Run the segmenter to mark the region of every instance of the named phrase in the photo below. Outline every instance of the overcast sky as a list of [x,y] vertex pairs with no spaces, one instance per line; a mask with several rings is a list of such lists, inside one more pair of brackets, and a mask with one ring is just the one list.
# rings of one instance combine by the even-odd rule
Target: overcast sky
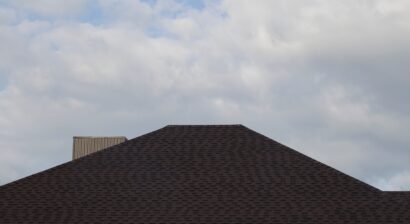
[[0,185],[10,182],[70,160],[73,135],[123,135],[132,138],[170,124],[242,124],[350,175],[384,190],[410,190],[410,0],[254,0],[214,0],[200,1],[178,0],[73,0],[67,1],[45,0],[2,0],[0,4]]

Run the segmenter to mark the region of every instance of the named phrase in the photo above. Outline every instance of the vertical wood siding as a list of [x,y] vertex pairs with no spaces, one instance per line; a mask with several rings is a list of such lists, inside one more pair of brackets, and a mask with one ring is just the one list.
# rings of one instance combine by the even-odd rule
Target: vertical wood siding
[[73,137],[73,159],[76,159],[90,154],[109,147],[112,146],[119,144],[126,141],[126,137],[118,136],[120,137]]

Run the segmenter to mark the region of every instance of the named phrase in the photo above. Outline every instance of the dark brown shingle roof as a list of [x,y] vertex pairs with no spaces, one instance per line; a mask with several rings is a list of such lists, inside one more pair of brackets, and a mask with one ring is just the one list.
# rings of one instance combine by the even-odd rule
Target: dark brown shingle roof
[[400,203],[401,206],[407,209],[407,211],[410,211],[410,191],[388,191],[384,192],[386,196],[399,203]]
[[410,223],[410,211],[395,199],[388,197],[381,191],[314,160],[241,125],[201,125],[199,126],[168,126],[153,132],[9,184],[0,187],[0,223],[276,223],[349,224]]

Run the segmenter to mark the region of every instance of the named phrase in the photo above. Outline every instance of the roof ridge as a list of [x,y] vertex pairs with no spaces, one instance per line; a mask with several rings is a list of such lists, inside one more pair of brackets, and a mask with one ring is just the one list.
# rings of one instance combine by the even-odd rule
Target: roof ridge
[[79,163],[85,159],[92,157],[111,150],[120,146],[122,146],[126,144],[130,144],[133,140],[136,140],[142,138],[146,136],[151,135],[164,129],[165,127],[158,129],[147,133],[125,141],[121,143],[111,146],[101,150],[82,157],[62,163],[41,171],[35,173],[2,185],[0,185],[0,190],[7,188],[10,186],[22,181],[25,181],[34,177],[37,176],[41,175],[50,171],[54,171],[54,170],[63,168],[70,165]]
[[338,170],[339,169],[334,168],[319,161],[296,150],[283,144],[272,139],[247,127],[243,126],[245,128],[250,132],[257,136],[261,137],[268,140],[280,145],[285,148],[289,151],[300,157],[302,157],[320,166],[337,173],[338,174],[348,178],[357,183],[360,185],[364,186],[375,192],[379,192],[377,193],[384,192],[379,189],[356,178],[351,176],[350,175]]
[[237,127],[244,126],[241,124],[185,124],[169,124],[171,125],[167,125],[163,128],[170,127]]

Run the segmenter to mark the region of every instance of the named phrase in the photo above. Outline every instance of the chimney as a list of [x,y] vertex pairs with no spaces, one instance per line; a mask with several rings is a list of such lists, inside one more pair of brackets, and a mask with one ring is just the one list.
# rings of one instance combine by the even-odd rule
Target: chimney
[[90,154],[101,150],[121,143],[127,141],[127,138],[122,136],[108,137],[92,137],[78,136],[74,136],[73,139],[73,160]]

